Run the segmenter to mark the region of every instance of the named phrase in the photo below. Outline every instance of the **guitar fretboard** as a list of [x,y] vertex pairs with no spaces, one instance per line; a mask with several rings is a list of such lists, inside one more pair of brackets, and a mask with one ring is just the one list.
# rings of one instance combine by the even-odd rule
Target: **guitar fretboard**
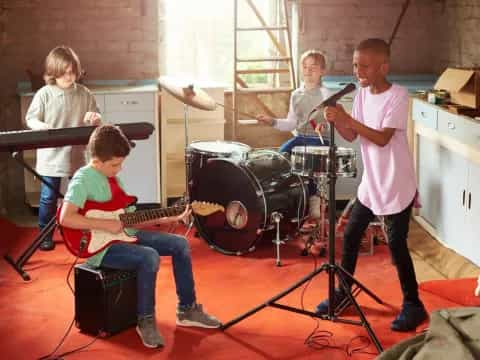
[[130,226],[153,220],[160,218],[165,217],[175,216],[181,214],[185,209],[185,205],[177,205],[172,207],[152,209],[137,211],[130,213],[121,214],[119,217],[121,222],[126,226]]

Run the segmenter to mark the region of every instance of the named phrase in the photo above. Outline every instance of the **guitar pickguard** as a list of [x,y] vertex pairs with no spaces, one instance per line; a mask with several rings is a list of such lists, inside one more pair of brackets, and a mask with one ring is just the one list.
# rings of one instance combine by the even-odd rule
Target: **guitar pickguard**
[[[94,253],[105,246],[114,241],[121,241],[128,242],[132,243],[137,241],[137,238],[134,236],[130,236],[123,232],[115,235],[111,233],[105,231],[99,230],[91,230],[91,237],[90,242],[87,249],[89,253]],[[115,211],[106,211],[95,209],[91,209],[86,212],[85,216],[89,218],[104,219],[119,219],[119,215],[125,213],[124,209],[119,209]]]

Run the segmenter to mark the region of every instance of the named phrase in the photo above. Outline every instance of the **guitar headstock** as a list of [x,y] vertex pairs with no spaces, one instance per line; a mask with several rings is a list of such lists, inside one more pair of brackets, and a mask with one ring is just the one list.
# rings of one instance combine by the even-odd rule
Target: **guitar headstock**
[[191,204],[192,211],[196,214],[202,216],[206,216],[210,215],[219,211],[224,212],[225,210],[223,206],[218,204],[213,203],[204,201],[193,201]]

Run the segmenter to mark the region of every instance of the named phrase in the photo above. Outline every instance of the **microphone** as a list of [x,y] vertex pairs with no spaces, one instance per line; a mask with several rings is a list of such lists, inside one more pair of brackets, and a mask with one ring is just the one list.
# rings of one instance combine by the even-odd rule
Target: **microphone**
[[332,95],[326,99],[319,105],[315,107],[316,110],[320,110],[324,107],[329,106],[335,106],[337,102],[341,98],[345,95],[355,90],[356,88],[355,84],[353,83],[348,83],[343,89]]

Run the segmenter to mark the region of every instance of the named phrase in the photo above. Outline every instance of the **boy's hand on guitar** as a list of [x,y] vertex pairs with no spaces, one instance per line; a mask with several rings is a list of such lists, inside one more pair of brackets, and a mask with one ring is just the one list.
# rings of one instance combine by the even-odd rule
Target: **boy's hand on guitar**
[[192,209],[191,209],[189,204],[187,204],[183,213],[177,216],[175,221],[182,222],[182,221],[185,223],[189,223],[189,216],[191,215]]
[[103,226],[105,231],[106,231],[113,234],[117,234],[122,232],[124,227],[123,228],[123,224],[120,220],[112,219],[104,219],[103,222],[104,222]]
[[188,223],[189,219],[188,218],[190,215],[192,211],[189,205],[187,204],[184,211],[180,214],[175,216],[164,217],[153,220],[148,222],[142,223],[143,226],[150,226],[171,223],[184,221],[184,222]]

